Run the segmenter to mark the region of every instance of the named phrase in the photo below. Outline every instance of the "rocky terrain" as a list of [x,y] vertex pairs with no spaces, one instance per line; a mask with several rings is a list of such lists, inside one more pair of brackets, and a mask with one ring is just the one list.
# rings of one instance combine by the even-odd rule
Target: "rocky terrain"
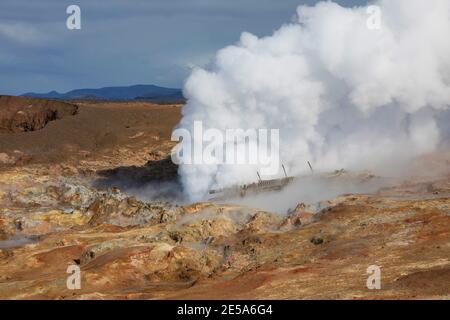
[[46,100],[9,96],[0,96],[0,133],[9,133],[26,132],[39,130],[44,128],[50,121],[54,121],[68,116],[72,116],[76,114],[78,109],[76,105],[69,103],[57,101]]
[[[0,298],[6,299],[450,299],[450,153],[431,155],[423,161],[437,170],[428,175],[415,175],[398,184],[369,194],[347,194],[316,204],[308,204],[299,199],[297,206],[284,215],[277,214],[246,206],[208,202],[194,204],[172,201],[155,201],[148,195],[165,195],[164,190],[175,200],[178,191],[176,168],[167,158],[173,143],[169,141],[171,129],[179,119],[180,106],[160,106],[142,103],[80,104],[76,116],[58,120],[36,132],[1,134],[0,153],[9,159],[0,166]],[[76,264],[81,268],[81,290],[71,290],[66,287],[67,267]],[[371,264],[381,267],[381,290],[370,290],[366,287],[367,269]],[[337,174],[325,175],[323,179],[362,179],[359,175],[342,171]],[[24,137],[25,133],[35,144],[31,147]],[[66,129],[66,134],[44,140]]]

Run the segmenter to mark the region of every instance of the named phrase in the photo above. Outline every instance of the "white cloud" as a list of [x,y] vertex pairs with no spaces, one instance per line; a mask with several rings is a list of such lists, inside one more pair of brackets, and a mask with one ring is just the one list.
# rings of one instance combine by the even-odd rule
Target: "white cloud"
[[32,45],[41,44],[45,41],[46,37],[33,26],[21,23],[12,23],[8,24],[4,23],[0,23],[0,36],[6,37],[8,39],[21,44]]

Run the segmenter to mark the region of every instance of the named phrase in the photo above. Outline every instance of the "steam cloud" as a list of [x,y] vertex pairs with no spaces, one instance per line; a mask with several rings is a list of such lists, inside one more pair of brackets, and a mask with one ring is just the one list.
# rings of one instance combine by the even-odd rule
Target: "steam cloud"
[[[192,130],[194,121],[202,121],[204,127],[222,130],[229,128],[257,128],[280,129],[280,159],[290,175],[301,175],[309,170],[306,161],[310,161],[317,170],[332,170],[343,167],[353,169],[374,169],[386,162],[393,163],[435,150],[448,139],[448,122],[438,119],[447,119],[450,102],[450,0],[382,0],[371,3],[381,8],[381,30],[367,28],[368,12],[366,7],[344,8],[333,2],[321,2],[313,7],[301,6],[297,8],[298,22],[284,25],[271,36],[259,38],[247,32],[242,33],[239,43],[220,50],[210,66],[193,70],[185,85],[184,91],[188,101],[183,110],[183,117],[178,127]],[[224,187],[240,183],[255,182],[258,168],[241,165],[181,165],[179,171],[184,188],[192,201],[202,198],[210,188]],[[284,176],[280,169],[279,177]]]

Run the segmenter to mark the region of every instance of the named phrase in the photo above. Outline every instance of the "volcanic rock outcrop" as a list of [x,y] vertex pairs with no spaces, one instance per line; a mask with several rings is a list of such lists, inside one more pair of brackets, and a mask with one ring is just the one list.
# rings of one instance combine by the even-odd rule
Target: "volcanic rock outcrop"
[[57,120],[69,116],[76,115],[78,108],[76,105],[60,101],[56,101],[21,97],[5,96],[0,96],[0,133],[12,133],[34,131],[44,128],[48,122]]

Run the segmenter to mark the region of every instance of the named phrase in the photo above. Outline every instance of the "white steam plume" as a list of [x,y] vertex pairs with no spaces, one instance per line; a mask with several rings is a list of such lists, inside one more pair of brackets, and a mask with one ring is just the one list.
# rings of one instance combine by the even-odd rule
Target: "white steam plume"
[[[188,101],[184,108],[179,128],[192,129],[194,121],[203,121],[203,127],[224,130],[228,128],[255,128],[280,129],[280,159],[291,176],[308,172],[306,161],[310,160],[316,170],[329,170],[338,168],[363,169],[375,168],[386,161],[397,161],[435,150],[443,141],[448,124],[438,119],[448,118],[450,98],[450,0],[381,0],[371,3],[381,8],[381,29],[371,29],[367,27],[368,14],[367,7],[345,8],[333,2],[321,2],[313,7],[303,6],[298,7],[298,22],[284,25],[271,36],[260,38],[245,32],[241,36],[240,42],[219,51],[215,59],[207,69],[196,68],[187,80],[184,91]],[[256,181],[256,168],[239,165],[181,165],[179,171],[185,190],[193,201],[206,195],[208,189]]]

